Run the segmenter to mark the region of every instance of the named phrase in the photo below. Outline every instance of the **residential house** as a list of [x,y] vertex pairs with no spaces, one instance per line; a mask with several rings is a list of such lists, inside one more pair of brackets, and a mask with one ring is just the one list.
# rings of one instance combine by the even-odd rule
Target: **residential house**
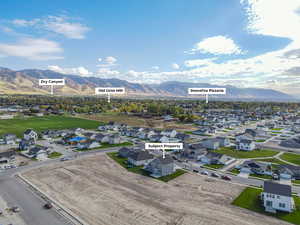
[[24,133],[24,139],[27,140],[34,140],[32,141],[36,142],[38,138],[38,134],[33,130],[31,129],[27,129]]
[[173,129],[165,129],[167,130],[163,130],[161,133],[161,135],[167,136],[168,137],[173,138],[177,135],[177,131]]
[[116,134],[112,134],[114,135],[109,136],[109,144],[120,144],[122,141],[120,135]]
[[109,143],[110,138],[109,135],[105,135],[100,133],[101,134],[97,134],[94,138],[94,140],[95,140],[101,143]]
[[266,212],[276,213],[278,211],[288,212],[292,212],[295,208],[295,205],[294,200],[292,194],[292,189],[290,185],[283,184],[271,182],[272,181],[264,181],[264,189],[262,193],[261,194],[261,198]]
[[6,144],[11,145],[16,144],[16,140],[17,138],[15,134],[5,134],[3,137],[5,145]]
[[119,156],[124,158],[128,158],[131,153],[136,152],[138,151],[132,148],[124,147],[123,147],[119,149],[118,154]]
[[244,163],[237,167],[242,172],[250,174],[267,175],[268,175],[272,176],[273,174],[272,167],[270,163],[259,162],[251,160],[248,160],[244,162]]
[[222,147],[229,147],[231,144],[230,139],[225,137],[216,137],[216,140],[219,141],[219,146]]
[[285,164],[286,165],[280,165],[277,172],[279,173],[280,177],[281,178],[285,179],[289,179],[300,180],[300,166],[289,165]]
[[256,145],[254,141],[246,139],[242,139],[236,143],[236,148],[237,150],[250,151],[254,150],[256,147]]
[[129,154],[128,158],[128,162],[133,165],[138,166],[146,165],[147,164],[151,161],[153,160],[154,156],[147,151],[136,151],[138,152],[134,152],[130,154]]
[[150,175],[156,178],[169,175],[175,172],[175,166],[174,161],[172,157],[167,155],[166,157],[161,156],[153,160],[147,165],[143,168],[147,171],[150,172]]
[[30,146],[31,148],[34,143],[32,140],[27,140],[23,139],[19,142],[19,150],[21,151],[25,151],[29,150]]
[[207,153],[201,157],[200,158],[200,162],[210,165],[211,164],[217,164],[226,165],[233,160],[233,158],[226,155],[214,152],[209,152]]
[[204,147],[208,149],[215,150],[219,148],[220,147],[220,143],[219,140],[218,140],[215,138],[210,138],[212,139],[207,139],[202,142],[203,147]]
[[246,140],[244,139],[251,140],[255,140],[255,138],[252,134],[248,133],[240,133],[242,134],[237,134],[235,137],[237,142],[239,142],[241,140]]
[[77,148],[80,149],[90,149],[97,148],[101,146],[99,142],[92,140],[88,140],[88,141],[80,143],[80,141],[77,145]]

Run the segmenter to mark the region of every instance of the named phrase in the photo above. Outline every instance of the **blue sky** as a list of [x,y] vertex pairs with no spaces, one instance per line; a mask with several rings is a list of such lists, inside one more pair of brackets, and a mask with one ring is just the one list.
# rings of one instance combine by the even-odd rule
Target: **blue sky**
[[46,1],[30,0],[22,1],[12,0],[1,3],[0,28],[0,66],[16,69],[34,68],[49,69],[63,73],[106,78],[121,78],[132,82],[153,83],[175,80],[189,82],[205,82],[246,87],[272,88],[293,94],[300,94],[300,34],[298,30],[300,26],[300,0],[294,0],[186,0],[125,0],[102,1],[98,0],[82,1],[59,0]]

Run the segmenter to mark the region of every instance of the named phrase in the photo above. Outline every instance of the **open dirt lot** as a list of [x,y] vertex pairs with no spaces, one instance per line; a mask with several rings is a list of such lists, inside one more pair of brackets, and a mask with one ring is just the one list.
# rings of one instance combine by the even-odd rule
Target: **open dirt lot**
[[242,187],[219,181],[193,174],[186,174],[168,183],[164,183],[150,178],[127,172],[113,161],[104,155],[101,155],[62,163],[32,170],[22,175],[36,185],[45,193],[55,199],[91,225],[220,225],[254,225],[287,224],[275,219],[261,215],[242,209],[230,205],[231,201],[242,191]]

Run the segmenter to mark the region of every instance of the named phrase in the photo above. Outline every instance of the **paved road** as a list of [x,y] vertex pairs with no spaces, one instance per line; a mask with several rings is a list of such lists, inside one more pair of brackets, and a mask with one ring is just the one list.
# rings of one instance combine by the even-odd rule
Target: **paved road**
[[62,217],[54,210],[46,210],[42,207],[44,202],[36,195],[29,190],[27,186],[16,179],[8,176],[0,176],[0,194],[7,203],[9,207],[16,206],[20,207],[20,215],[27,225],[44,225],[48,224],[55,225],[63,225],[72,224],[69,221]]
[[[53,159],[55,160],[50,160],[32,163],[26,166],[21,167],[13,169],[9,169],[2,172],[0,172],[0,194],[7,203],[9,207],[16,206],[21,208],[20,215],[27,225],[68,225],[73,224],[68,220],[60,215],[54,210],[46,210],[42,207],[46,202],[29,189],[30,188],[14,175],[18,173],[22,172],[43,166],[59,162],[60,159]],[[82,157],[101,154],[117,151],[121,147],[117,147],[113,148],[105,149],[83,152],[75,153],[72,155],[75,157]]]
[[[201,174],[201,171],[207,171],[210,173],[215,172],[218,174],[222,175],[226,175],[230,177],[231,178],[231,182],[238,184],[250,186],[253,186],[262,187],[264,182],[263,180],[251,178],[247,178],[238,176],[235,176],[225,172],[211,170],[206,168],[201,168],[198,166],[196,167],[186,163],[179,163],[177,162],[176,164],[181,167],[186,169],[187,170],[191,171],[196,170],[200,172]],[[300,186],[292,186],[292,191],[298,195],[299,197],[300,195]],[[218,179],[220,179],[219,177]]]

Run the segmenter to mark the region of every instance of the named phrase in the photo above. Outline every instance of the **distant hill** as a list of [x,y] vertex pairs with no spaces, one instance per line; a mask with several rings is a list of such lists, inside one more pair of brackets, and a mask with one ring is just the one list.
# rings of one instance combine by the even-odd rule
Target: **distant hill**
[[38,85],[38,79],[48,78],[57,79],[66,79],[66,85],[62,87],[55,87],[55,94],[76,95],[94,95],[94,87],[125,87],[128,96],[149,97],[191,97],[195,98],[195,96],[190,96],[186,93],[188,88],[203,87],[227,87],[227,92],[226,96],[219,96],[213,98],[239,99],[258,100],[278,100],[282,101],[293,100],[293,97],[284,93],[270,89],[244,88],[239,88],[232,86],[220,86],[203,83],[189,83],[173,81],[161,83],[162,84],[145,84],[131,83],[127,81],[118,79],[105,79],[93,77],[83,77],[75,75],[68,75],[59,73],[49,70],[42,70],[32,69],[16,71],[6,68],[0,68],[0,94],[45,94],[49,93],[49,87],[42,87]]

